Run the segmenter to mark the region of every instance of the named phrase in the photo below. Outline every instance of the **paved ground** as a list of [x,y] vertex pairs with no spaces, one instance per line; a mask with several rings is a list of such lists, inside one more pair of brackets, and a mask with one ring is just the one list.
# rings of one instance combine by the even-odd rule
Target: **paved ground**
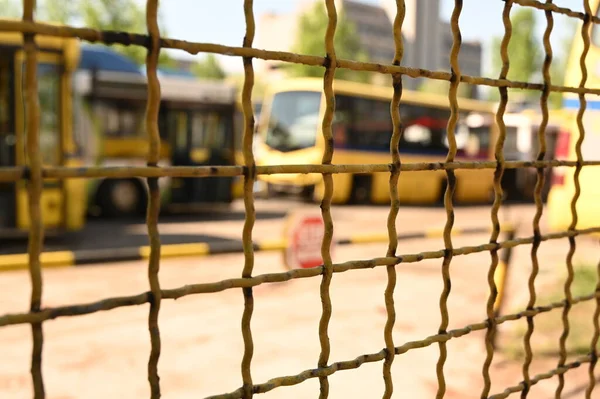
[[[60,237],[47,237],[45,241],[45,251],[106,249],[144,246],[149,244],[146,232],[146,226],[144,221],[140,219],[123,219],[106,220],[92,218],[87,223],[83,231]],[[161,240],[162,244],[176,244],[200,242],[211,243],[217,243],[231,241],[240,241],[239,237],[229,238],[216,235],[212,232],[209,226],[223,223],[227,226],[242,224],[245,216],[242,204],[236,204],[231,211],[222,211],[205,214],[200,213],[162,216]],[[18,240],[6,240],[0,243],[0,254],[24,253],[28,250],[26,240],[20,239]],[[285,210],[271,210],[264,205],[257,213],[257,220],[282,219],[285,215]],[[175,233],[171,228],[172,224],[179,226]]]
[[[45,324],[44,369],[48,399],[148,397],[149,391],[145,373],[149,349],[147,326],[147,305],[76,317],[59,319]],[[242,293],[238,289],[163,302],[160,317],[162,348],[159,369],[164,398],[196,398],[235,390],[242,384],[239,368],[243,347],[240,326],[243,303]],[[283,375],[292,375],[316,366],[319,350],[317,330],[321,311],[319,292],[320,277],[277,284],[265,284],[254,288],[255,305],[252,326],[255,349],[252,365],[253,380],[258,383]],[[362,354],[378,352],[383,346],[383,330],[386,319],[383,297],[386,281],[385,267],[335,274],[331,288],[333,313],[329,330],[331,342],[331,361],[350,360]],[[81,268],[44,271],[44,306],[57,306],[94,301],[111,296],[136,294],[148,290],[147,275],[143,261]],[[439,324],[439,297],[442,287],[439,259],[399,265],[395,301],[397,312],[394,334],[395,345],[422,339],[437,332]],[[452,263],[452,291],[449,302],[450,329],[484,320],[488,292],[486,276],[491,257],[486,253],[455,257]],[[479,398],[482,385],[481,368],[485,355],[482,331],[449,341],[445,371],[448,387],[446,398]],[[30,330],[26,325],[0,329],[0,398],[31,398],[29,370]],[[173,288],[192,283],[209,282],[240,276],[244,260],[242,255],[234,254],[200,259],[164,260],[160,275],[163,288]],[[434,398],[437,387],[435,367],[439,354],[437,344],[397,356],[392,369],[397,397]],[[378,398],[383,392],[382,363],[365,364],[356,370],[341,371],[330,377],[330,398]],[[387,207],[336,207],[333,212],[336,234],[341,237],[350,232],[386,232]],[[240,240],[243,220],[222,220],[198,222],[168,222],[161,226],[161,234],[202,234]],[[27,272],[8,272],[0,277],[0,301],[2,313],[27,310],[30,287]],[[511,270],[507,311],[522,305],[527,293],[525,280],[530,270],[530,246],[515,249]],[[400,233],[444,226],[445,211],[437,208],[402,208],[397,223]],[[557,277],[568,248],[567,240],[544,242],[540,249],[541,269],[538,287]],[[508,362],[498,353],[493,364],[493,394],[521,381],[520,365]],[[336,262],[384,256],[386,244],[339,246],[333,255]],[[256,397],[274,398],[312,398],[318,396],[318,380],[311,379],[297,386],[280,388]],[[489,224],[489,207],[457,208],[455,227],[480,226]],[[253,275],[285,271],[279,253],[257,253]],[[254,239],[280,238],[283,219],[257,219],[254,231]],[[443,248],[442,239],[402,241],[398,253],[415,253]],[[518,236],[530,236],[533,208],[518,205],[502,218],[525,223]],[[566,397],[581,397],[577,390],[587,381],[587,367],[568,373]],[[577,261],[598,260],[597,243],[578,238]],[[533,387],[530,398],[551,398],[556,384],[556,378]],[[455,247],[488,242],[488,234],[454,238]],[[281,201],[270,205],[270,211],[285,210],[306,205]],[[557,359],[533,365],[533,374],[554,368]],[[129,232],[142,234],[145,225],[129,225]],[[258,201],[257,209],[260,213],[266,204]]]

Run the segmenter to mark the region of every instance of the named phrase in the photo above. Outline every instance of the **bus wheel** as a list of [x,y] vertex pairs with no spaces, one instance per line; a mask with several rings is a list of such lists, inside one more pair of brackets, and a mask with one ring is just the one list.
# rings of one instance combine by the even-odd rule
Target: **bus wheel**
[[303,188],[301,192],[301,197],[304,202],[311,203],[313,202],[315,187],[314,189],[314,185],[310,185]]
[[139,181],[132,179],[120,179],[118,180],[106,180],[102,185],[99,191],[99,196],[98,201],[103,216],[112,217],[134,216],[143,213],[145,206],[145,193],[142,185]]
[[273,198],[280,197],[281,195],[281,193],[277,190],[276,190],[272,184],[268,183],[267,184],[266,194],[267,198]]
[[349,202],[352,204],[367,204],[370,202],[370,198],[372,183],[372,177],[369,175],[354,175],[352,185],[350,200]]

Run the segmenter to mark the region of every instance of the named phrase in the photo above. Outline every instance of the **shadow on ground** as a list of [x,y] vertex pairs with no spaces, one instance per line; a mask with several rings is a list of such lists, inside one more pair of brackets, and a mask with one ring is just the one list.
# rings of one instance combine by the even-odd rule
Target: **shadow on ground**
[[[112,220],[104,221],[97,220],[88,222],[83,231],[54,237],[46,237],[44,241],[44,252],[57,251],[102,250],[145,246],[150,244],[147,234],[138,232],[132,232],[130,228],[133,225],[139,225],[140,220]],[[236,240],[207,234],[172,234],[160,233],[160,240],[162,245],[176,244],[197,243],[219,244],[229,242],[240,242]],[[14,254],[27,252],[27,239],[3,240],[0,244],[0,254]],[[170,221],[180,223],[195,222],[188,217],[181,216]],[[161,220],[162,224],[169,220]]]

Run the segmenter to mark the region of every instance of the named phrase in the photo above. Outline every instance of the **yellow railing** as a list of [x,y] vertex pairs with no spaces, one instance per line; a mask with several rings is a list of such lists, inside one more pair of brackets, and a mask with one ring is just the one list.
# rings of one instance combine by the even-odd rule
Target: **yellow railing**
[[[36,399],[44,397],[44,381],[42,372],[43,322],[60,317],[75,316],[147,303],[151,304],[148,322],[151,345],[148,374],[152,398],[161,396],[158,368],[161,346],[158,318],[162,301],[195,294],[212,293],[230,289],[242,289],[244,301],[241,330],[245,347],[241,365],[242,385],[238,390],[214,397],[225,398],[247,398],[284,386],[295,385],[312,378],[319,379],[321,399],[328,397],[328,376],[372,362],[382,362],[384,398],[390,398],[394,389],[391,370],[395,357],[412,350],[438,344],[440,357],[437,364],[438,398],[444,397],[446,387],[445,365],[447,342],[479,330],[486,330],[486,357],[482,371],[484,382],[481,398],[504,398],[515,392],[528,392],[531,386],[544,379],[558,376],[557,398],[562,393],[566,371],[590,362],[590,383],[586,397],[591,397],[595,379],[593,370],[597,360],[596,344],[600,335],[597,310],[593,316],[596,321],[590,353],[566,364],[566,340],[569,332],[568,313],[575,303],[600,299],[600,289],[589,295],[573,299],[569,289],[574,276],[573,263],[576,236],[600,232],[600,227],[577,230],[576,202],[580,193],[578,174],[586,165],[600,165],[600,161],[583,161],[580,148],[584,134],[582,121],[586,94],[600,94],[600,89],[585,88],[586,68],[582,61],[582,80],[579,87],[552,86],[550,79],[551,47],[549,37],[553,12],[583,20],[584,58],[590,46],[589,25],[599,22],[586,2],[585,13],[575,12],[552,4],[529,0],[505,0],[503,16],[505,32],[501,47],[502,71],[498,79],[464,75],[460,71],[458,56],[461,44],[459,22],[463,1],[456,0],[451,22],[454,43],[449,55],[452,72],[431,71],[400,66],[404,50],[401,32],[405,14],[404,1],[398,0],[394,24],[395,56],[389,65],[338,59],[334,45],[337,17],[334,0],[325,0],[328,18],[324,57],[252,48],[255,26],[252,0],[244,0],[246,31],[242,48],[209,43],[197,43],[161,37],[157,21],[158,0],[146,0],[147,35],[111,32],[34,22],[35,0],[24,0],[23,21],[0,20],[0,31],[23,32],[27,62],[25,91],[28,108],[27,149],[29,168],[4,168],[0,170],[0,182],[28,179],[29,207],[32,223],[29,238],[29,266],[32,288],[30,312],[0,315],[0,327],[30,323],[33,333],[31,372]],[[35,34],[78,38],[85,41],[143,46],[148,49],[146,68],[149,86],[146,119],[149,146],[147,167],[89,168],[42,167],[39,146],[39,107],[37,97]],[[149,291],[128,297],[110,298],[93,303],[47,308],[42,307],[42,278],[40,260],[44,233],[40,215],[40,200],[44,178],[146,177],[149,188],[147,224],[150,241],[148,269]],[[244,119],[243,148],[244,166],[186,167],[157,167],[160,151],[158,112],[161,93],[156,71],[160,48],[180,49],[192,54],[207,52],[243,57],[245,76],[242,95]],[[244,200],[246,215],[243,231],[244,267],[240,277],[213,283],[192,284],[173,289],[161,289],[159,276],[161,245],[158,226],[160,200],[157,180],[166,177],[244,176]],[[326,146],[321,165],[256,166],[252,149],[254,122],[251,100],[254,81],[253,58],[321,66],[324,70],[323,86],[327,105],[322,125]],[[326,191],[321,206],[325,229],[322,250],[323,266],[254,276],[254,253],[252,233],[256,215],[254,207],[253,186],[257,174],[321,172]],[[320,276],[322,313],[318,329],[321,349],[316,368],[259,383],[252,376],[253,341],[251,326],[254,304],[253,288],[259,285]],[[390,110],[394,128],[390,145],[391,159],[389,164],[367,165],[332,165],[333,146],[331,125],[335,105],[333,91],[334,71],[339,68],[388,74],[393,78],[394,94]],[[389,172],[391,206],[387,225],[389,240],[386,255],[378,258],[334,264],[330,252],[334,227],[331,215],[332,173]],[[507,130],[502,120],[508,101],[508,87],[540,91],[543,118],[538,135],[541,155],[546,151],[545,132],[549,114],[547,100],[550,92],[578,93],[582,106],[578,115],[580,134],[576,161],[556,161],[506,162],[502,152]],[[385,266],[388,280],[384,295],[387,320],[383,332],[386,347],[352,360],[330,363],[329,326],[332,310],[329,285],[337,272]],[[452,113],[448,126],[449,150],[445,163],[403,164],[398,149],[401,119],[399,110],[403,75],[450,81],[449,100]],[[398,254],[396,224],[399,208],[397,184],[400,173],[444,169],[449,182],[444,201],[447,217],[443,233],[444,249],[415,254]],[[392,336],[396,315],[393,296],[396,285],[396,266],[402,263],[419,262],[425,259],[441,259],[444,287],[440,300],[441,321],[438,334],[420,340],[397,345]],[[496,119],[500,133],[495,148],[495,162],[454,162],[457,146],[454,133],[458,114],[457,90],[461,82],[499,88],[501,98]],[[492,231],[488,243],[455,248],[451,238],[454,219],[452,196],[456,186],[455,169],[495,169],[494,182],[495,197],[491,213]],[[450,267],[454,256],[490,251],[489,290],[486,321],[449,331],[448,300],[451,282]],[[543,68],[544,83],[512,82],[506,78],[509,70],[508,45],[511,35],[510,11],[514,4],[546,10],[548,25],[544,39],[546,58]],[[537,168],[535,202],[537,211],[533,221],[534,236],[498,242],[500,227],[499,212],[502,200],[501,177],[506,168]],[[533,244],[528,307],[519,313],[499,316],[493,312],[498,291],[494,278],[499,261],[499,249]],[[490,366],[494,357],[493,338],[497,325],[526,317],[528,329],[524,339],[525,355],[522,382],[497,395],[491,395]],[[567,231],[542,235],[539,229],[543,208],[541,194],[544,181],[544,168],[551,167],[575,167],[576,192],[571,204],[572,224]],[[539,270],[537,250],[542,241],[569,238],[570,250],[566,260],[568,273],[565,301],[543,306],[536,306],[535,280]],[[556,368],[540,375],[529,375],[532,358],[531,340],[535,315],[562,308],[564,328],[560,341],[560,358]]]

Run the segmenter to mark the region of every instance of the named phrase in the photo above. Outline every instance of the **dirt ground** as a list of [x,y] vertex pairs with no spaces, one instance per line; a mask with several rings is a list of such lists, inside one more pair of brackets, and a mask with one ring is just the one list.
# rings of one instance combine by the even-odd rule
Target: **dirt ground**
[[[147,365],[150,347],[147,325],[148,304],[76,317],[61,318],[44,323],[43,371],[48,399],[93,398],[148,398]],[[244,351],[240,324],[244,297],[238,288],[215,293],[162,301],[159,320],[162,346],[159,368],[163,398],[197,398],[234,391],[241,385],[240,362]],[[263,284],[254,289],[255,306],[251,324],[255,349],[252,361],[253,382],[262,384],[272,378],[296,374],[316,367],[319,354],[318,325],[321,313],[320,276],[275,284]],[[331,286],[332,314],[329,330],[331,346],[330,363],[380,351],[384,346],[383,333],[386,317],[383,295],[387,281],[385,267],[334,274]],[[149,290],[145,262],[125,263],[44,271],[44,307],[51,307],[91,302],[110,297],[136,294]],[[441,259],[397,266],[398,277],[394,296],[397,315],[394,331],[395,346],[436,334],[440,323],[439,297],[442,290]],[[451,329],[484,321],[488,293],[487,274],[491,256],[486,252],[454,257],[451,267],[452,289],[448,304]],[[444,370],[447,384],[446,398],[479,398],[483,387],[482,368],[485,357],[484,330],[448,341],[448,355]],[[30,374],[31,335],[29,326],[0,327],[0,399],[32,397]],[[242,254],[162,260],[160,276],[162,288],[173,288],[192,283],[209,282],[240,276],[244,261]],[[396,397],[434,398],[438,387],[435,368],[439,355],[438,344],[396,356],[392,369]],[[330,379],[330,398],[378,398],[383,394],[382,361],[333,374]],[[337,237],[342,238],[349,232],[385,232],[386,207],[334,208]],[[531,270],[530,245],[515,248],[512,256],[505,313],[523,306],[528,294],[526,280]],[[27,272],[11,272],[0,275],[0,313],[24,312],[28,307],[30,285]],[[540,290],[551,280],[561,278],[569,242],[565,239],[543,242],[539,251],[541,270],[537,283]],[[398,231],[416,231],[444,226],[444,209],[402,208],[398,220]],[[492,395],[522,381],[520,363],[507,360],[500,350],[492,361]],[[240,238],[242,222],[209,222],[196,225],[163,225],[160,230],[204,231]],[[385,243],[335,247],[334,262],[385,256]],[[275,398],[316,398],[319,392],[318,379],[313,378],[295,386],[278,388],[256,397]],[[455,227],[490,225],[489,207],[457,209]],[[587,364],[567,373],[563,398],[582,398],[588,374]],[[256,253],[254,275],[285,271],[280,253]],[[442,238],[402,241],[397,253],[404,254],[444,248]],[[532,207],[519,206],[502,217],[523,223],[519,237],[531,236]],[[256,221],[255,239],[280,238],[283,220]],[[590,239],[578,238],[577,262],[598,261],[598,244]],[[556,376],[533,386],[529,398],[553,398],[557,380]],[[487,243],[489,234],[453,237],[454,247]],[[558,358],[533,363],[531,375],[554,369]],[[600,387],[593,396],[600,397]]]

